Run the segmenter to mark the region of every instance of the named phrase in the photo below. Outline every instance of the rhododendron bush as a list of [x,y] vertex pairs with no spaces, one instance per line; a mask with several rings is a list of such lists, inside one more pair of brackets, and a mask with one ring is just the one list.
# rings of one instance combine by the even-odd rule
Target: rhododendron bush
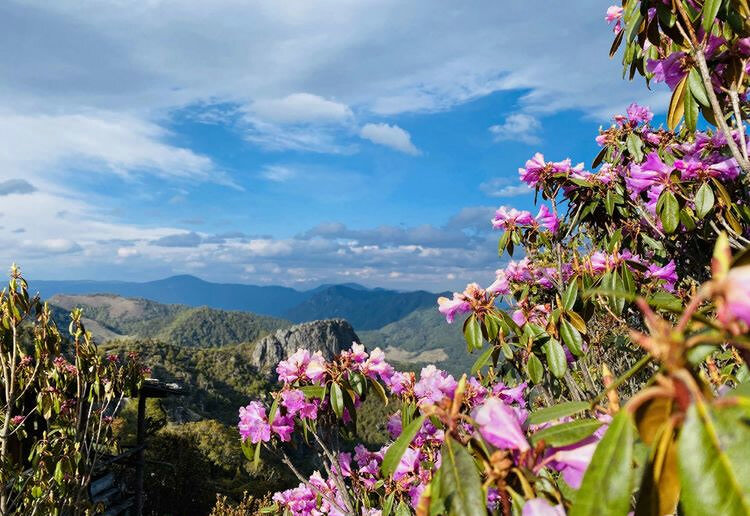
[[[537,191],[538,207],[532,212],[502,206],[490,222],[498,232],[500,256],[511,259],[482,285],[475,283],[437,303],[448,324],[462,324],[468,352],[477,356],[470,375],[456,378],[430,365],[417,374],[393,370],[379,348],[368,352],[359,342],[331,360],[302,349],[278,365],[279,387],[268,406],[254,400],[240,410],[239,428],[247,458],[278,457],[298,475],[300,486],[274,494],[269,512],[288,514],[425,515],[451,514],[576,515],[750,514],[750,409],[747,361],[750,357],[750,203],[745,125],[750,48],[750,10],[745,0],[628,1],[608,9],[605,16],[615,34],[612,55],[622,47],[626,75],[642,74],[649,83],[665,82],[672,91],[665,127],[657,126],[649,108],[633,104],[595,138],[600,150],[590,168],[567,159],[555,161],[536,153],[519,171],[521,180]],[[386,426],[393,440],[379,450],[355,443],[358,410],[369,395],[394,408]],[[307,478],[298,471],[286,452],[302,440],[321,452],[320,470]]]

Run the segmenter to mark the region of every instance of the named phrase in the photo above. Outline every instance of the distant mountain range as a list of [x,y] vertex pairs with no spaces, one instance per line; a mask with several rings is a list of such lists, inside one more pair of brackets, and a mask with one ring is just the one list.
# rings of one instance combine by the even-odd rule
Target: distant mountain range
[[182,275],[148,282],[94,281],[53,281],[35,280],[30,282],[31,290],[38,291],[44,299],[55,295],[110,294],[132,298],[142,298],[162,303],[248,312],[299,322],[331,318],[345,318],[358,330],[373,330],[401,319],[415,310],[436,307],[437,294],[424,291],[402,292],[378,288],[372,289],[356,284],[324,285],[310,290],[300,291],[289,287],[215,283],[205,281],[190,275]]

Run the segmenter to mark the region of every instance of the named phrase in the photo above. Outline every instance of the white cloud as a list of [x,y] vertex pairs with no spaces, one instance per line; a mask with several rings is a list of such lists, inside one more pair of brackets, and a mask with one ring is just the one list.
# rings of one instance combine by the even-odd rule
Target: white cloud
[[409,133],[395,124],[391,125],[384,123],[367,123],[360,131],[360,136],[365,139],[377,144],[386,146],[407,154],[414,155],[419,155],[420,151],[413,144]]
[[282,183],[287,181],[295,177],[296,171],[289,167],[278,165],[266,165],[261,172],[262,177],[270,181]]
[[514,197],[520,195],[530,194],[533,190],[525,183],[513,184],[508,184],[509,180],[506,178],[497,178],[480,184],[480,190],[488,196],[501,198],[506,197]]
[[170,134],[160,126],[131,115],[111,112],[96,112],[68,115],[23,114],[0,111],[0,138],[4,143],[0,150],[0,177],[10,177],[32,173],[44,176],[58,175],[68,167],[92,171],[112,173],[125,177],[134,173],[149,174],[171,179],[210,181],[231,185],[231,180],[222,172],[217,170],[211,159],[186,148],[174,146],[166,142]]
[[266,99],[253,101],[248,109],[252,114],[264,120],[275,123],[284,124],[317,123],[343,123],[353,118],[353,113],[347,105],[326,99],[319,96],[307,93],[295,93],[279,99]]
[[515,113],[506,117],[505,121],[501,124],[490,126],[489,130],[493,135],[495,141],[517,141],[533,145],[541,142],[538,132],[541,128],[541,123],[537,118],[531,115],[523,113]]

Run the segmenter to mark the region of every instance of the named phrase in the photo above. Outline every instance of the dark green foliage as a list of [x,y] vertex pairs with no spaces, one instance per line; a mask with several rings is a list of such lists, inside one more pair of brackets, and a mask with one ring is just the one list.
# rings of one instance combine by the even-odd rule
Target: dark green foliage
[[144,339],[153,338],[179,346],[196,347],[214,347],[252,341],[268,334],[277,329],[291,325],[287,321],[245,312],[226,311],[203,307],[194,308],[181,305],[167,305],[143,299],[135,299],[109,295],[61,296],[50,298],[56,319],[62,320],[73,306],[82,307],[89,329],[100,342],[126,336]]
[[171,422],[193,421],[203,418],[214,418],[231,425],[236,424],[238,407],[246,405],[249,400],[257,397],[268,388],[267,382],[259,376],[255,368],[248,364],[248,357],[253,348],[251,344],[244,344],[216,349],[198,349],[181,347],[152,340],[139,341],[126,340],[108,342],[100,347],[106,353],[138,352],[145,364],[152,368],[152,376],[168,382],[173,381],[181,384],[188,391],[185,396],[164,400],[165,409]]

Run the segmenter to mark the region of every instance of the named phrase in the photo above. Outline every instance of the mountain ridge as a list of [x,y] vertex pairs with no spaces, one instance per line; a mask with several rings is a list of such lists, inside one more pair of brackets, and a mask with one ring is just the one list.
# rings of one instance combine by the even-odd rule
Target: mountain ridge
[[258,315],[284,319],[294,323],[331,318],[344,318],[359,330],[372,330],[399,320],[415,310],[435,306],[437,297],[446,293],[436,294],[422,290],[405,292],[378,288],[368,288],[358,284],[322,285],[306,291],[300,291],[289,287],[248,285],[232,283],[212,283],[190,275],[180,275],[153,281],[143,282],[80,280],[41,280],[30,282],[34,289],[45,299],[58,295],[85,295],[106,294],[128,298],[139,298],[163,304],[196,307],[205,306],[217,310],[248,312]]

